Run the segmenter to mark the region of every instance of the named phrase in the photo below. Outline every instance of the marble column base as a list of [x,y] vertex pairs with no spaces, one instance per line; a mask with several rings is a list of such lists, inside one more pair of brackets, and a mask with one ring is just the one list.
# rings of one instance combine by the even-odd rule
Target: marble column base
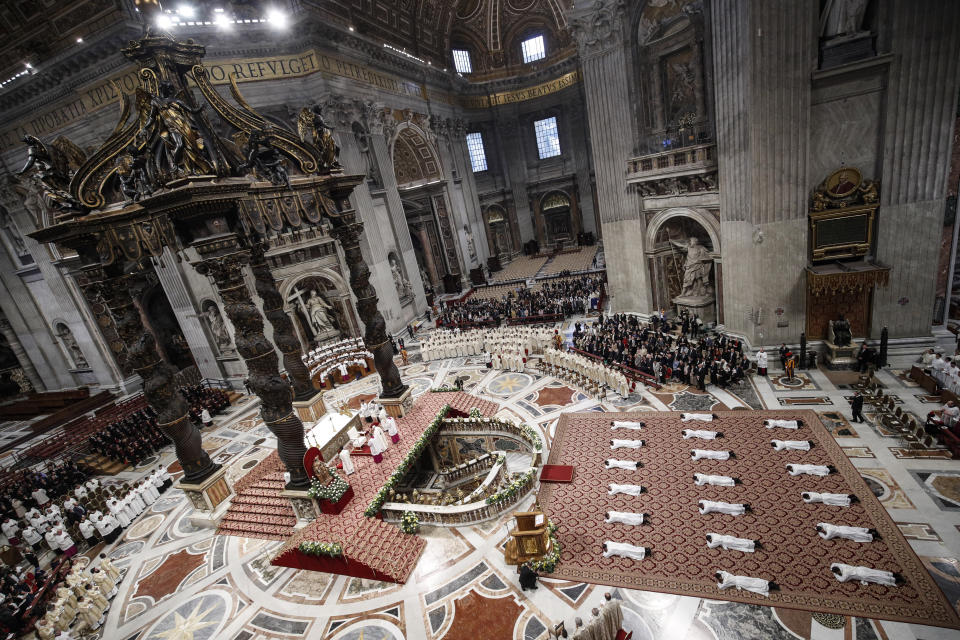
[[695,314],[706,324],[716,323],[715,302],[713,296],[678,296],[671,301],[676,305],[678,316],[685,308],[692,318]]
[[327,409],[323,400],[324,391],[318,390],[315,395],[308,399],[301,401],[293,401],[293,408],[297,415],[303,423],[314,423],[327,413]]
[[225,476],[227,469],[221,468],[199,483],[189,483],[182,480],[178,482],[176,486],[183,491],[194,506],[194,511],[189,517],[190,521],[197,526],[212,528],[216,527],[230,505],[229,498],[234,494]]
[[826,348],[825,361],[826,366],[832,370],[848,370],[853,368],[858,364],[855,356],[856,348],[852,346],[839,347],[828,340],[824,343]]
[[304,490],[297,490],[285,489],[280,492],[280,495],[290,500],[292,506],[297,519],[296,529],[303,528],[316,519],[322,513],[316,500],[309,495],[308,491]]
[[413,408],[413,396],[409,387],[401,396],[394,398],[387,398],[379,397],[376,401],[381,404],[389,416],[396,418],[402,418]]

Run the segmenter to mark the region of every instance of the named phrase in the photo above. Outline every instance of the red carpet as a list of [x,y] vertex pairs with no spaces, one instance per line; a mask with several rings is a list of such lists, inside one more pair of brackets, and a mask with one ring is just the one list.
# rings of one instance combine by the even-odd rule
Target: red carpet
[[[398,526],[364,516],[364,511],[440,410],[446,404],[463,414],[476,406],[483,415],[494,416],[498,409],[497,405],[462,392],[442,393],[428,392],[419,397],[406,417],[397,420],[401,441],[384,452],[384,461],[377,465],[370,456],[357,456],[353,458],[357,472],[346,477],[356,494],[340,514],[322,516],[290,537],[273,560],[274,565],[322,571],[404,584],[414,569],[426,543],[421,537],[402,533]],[[341,543],[344,557],[334,559],[303,554],[297,547],[304,541]]]
[[[889,516],[813,411],[729,411],[712,423],[681,423],[680,413],[578,413],[561,415],[549,462],[577,460],[575,477],[571,484],[543,484],[539,496],[541,505],[558,528],[562,554],[554,578],[772,606],[959,628],[959,618]],[[828,569],[832,561],[900,572],[907,582],[898,588],[837,582]],[[782,587],[768,598],[745,591],[718,590],[712,574],[718,569],[776,581]],[[609,450],[611,420],[642,419],[648,425],[641,434],[647,445],[639,450]],[[818,538],[814,525],[820,522],[877,528],[883,540],[866,544]],[[706,548],[705,535],[708,531],[760,540],[764,548],[752,554]],[[602,557],[600,546],[607,539],[652,547],[653,556],[642,561]],[[740,516],[698,515],[698,498],[751,504],[753,512]],[[861,502],[846,508],[804,504],[801,491],[857,494]],[[787,475],[786,463],[831,464],[840,472],[824,478]],[[605,510],[649,512],[649,524],[633,527],[603,522]],[[693,472],[735,476],[743,481],[736,487],[694,486]],[[691,461],[690,449],[730,449],[738,457],[727,461]],[[811,451],[774,451],[769,442],[773,439],[807,439],[817,443]],[[642,484],[648,491],[637,498],[606,495],[609,482]],[[720,430],[726,438],[713,441],[683,440],[680,433],[683,428]],[[804,420],[800,431],[769,430],[761,426],[764,417]],[[602,462],[609,457],[642,461],[643,465],[637,472],[606,470]]]
[[540,483],[568,483],[572,482],[574,474],[574,467],[567,465],[545,464],[542,468],[540,479]]

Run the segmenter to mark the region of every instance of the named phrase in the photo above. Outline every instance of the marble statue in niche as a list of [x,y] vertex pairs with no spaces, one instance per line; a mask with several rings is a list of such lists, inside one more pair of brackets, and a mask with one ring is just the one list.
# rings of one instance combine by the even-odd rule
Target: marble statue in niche
[[392,252],[388,255],[388,260],[394,284],[400,298],[406,298],[412,296],[413,293],[411,284],[404,276],[401,269],[399,258]]
[[88,369],[89,365],[85,358],[81,349],[71,331],[67,325],[59,322],[56,327],[56,334],[65,347],[71,358],[76,369]]
[[325,333],[335,329],[331,321],[330,315],[334,309],[318,294],[316,290],[311,290],[308,299],[304,302],[307,315],[316,334]]
[[709,280],[712,263],[712,258],[708,249],[700,243],[696,236],[688,238],[687,242],[670,240],[671,244],[686,253],[682,287],[680,297],[704,297],[713,294],[712,287]]
[[464,228],[465,237],[469,255],[471,263],[477,263],[477,254],[475,241],[472,233],[469,229],[468,225],[464,225],[463,230]]
[[226,354],[233,351],[233,342],[222,315],[217,305],[212,301],[208,300],[203,305],[203,314],[207,322],[217,347],[221,354]]

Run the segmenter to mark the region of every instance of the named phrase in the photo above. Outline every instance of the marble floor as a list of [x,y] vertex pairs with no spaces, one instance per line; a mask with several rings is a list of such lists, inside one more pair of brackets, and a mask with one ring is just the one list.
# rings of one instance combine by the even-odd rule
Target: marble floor
[[[191,509],[182,493],[172,488],[106,552],[127,572],[99,637],[122,640],[246,640],[296,638],[315,640],[535,640],[547,637],[547,627],[562,620],[572,630],[576,616],[586,619],[608,590],[624,604],[626,628],[634,631],[633,639],[706,640],[777,639],[935,640],[960,638],[958,631],[892,622],[843,617],[544,579],[536,592],[520,592],[514,568],[505,565],[501,550],[507,536],[509,517],[457,530],[426,526],[421,533],[429,542],[410,582],[402,585],[273,567],[268,560],[281,543],[215,535],[212,530],[194,528],[186,517]],[[563,412],[582,411],[721,409],[739,406],[776,409],[794,407],[818,411],[953,604],[960,604],[960,466],[943,451],[911,451],[872,423],[851,425],[844,378],[806,370],[799,381],[754,378],[734,389],[698,391],[672,384],[655,393],[643,390],[624,399],[612,395],[600,400],[555,378],[539,375],[532,360],[524,373],[487,370],[479,357],[421,363],[411,340],[412,363],[400,370],[416,396],[464,376],[464,389],[500,405],[499,415],[537,426],[549,444],[556,418]],[[228,466],[229,478],[239,478],[271,451],[275,440],[256,418],[254,403],[245,403],[204,433],[204,444],[215,460]],[[901,401],[903,408],[921,417],[936,405],[917,387],[889,369],[878,373],[878,380]],[[326,399],[334,404],[377,391],[373,376],[333,390]],[[114,478],[120,480],[139,475],[134,469]],[[173,462],[172,450],[162,454],[163,463]]]

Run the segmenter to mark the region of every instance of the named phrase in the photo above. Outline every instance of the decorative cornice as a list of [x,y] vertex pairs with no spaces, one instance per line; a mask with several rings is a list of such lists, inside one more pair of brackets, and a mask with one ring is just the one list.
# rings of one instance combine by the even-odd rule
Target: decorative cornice
[[623,0],[597,0],[592,3],[578,3],[579,6],[568,14],[570,30],[577,42],[581,58],[587,59],[600,55],[623,45],[625,41],[626,15],[627,3]]

